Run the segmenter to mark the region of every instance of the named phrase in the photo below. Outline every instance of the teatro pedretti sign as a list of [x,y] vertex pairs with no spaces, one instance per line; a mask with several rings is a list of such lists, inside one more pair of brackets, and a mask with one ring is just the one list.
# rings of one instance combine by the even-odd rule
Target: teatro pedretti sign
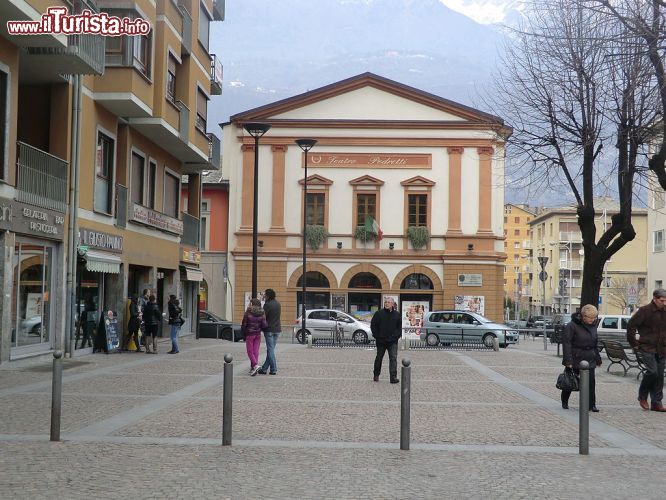
[[0,198],[0,230],[6,230],[21,234],[60,241],[64,241],[64,214],[47,209],[30,205],[10,199]]

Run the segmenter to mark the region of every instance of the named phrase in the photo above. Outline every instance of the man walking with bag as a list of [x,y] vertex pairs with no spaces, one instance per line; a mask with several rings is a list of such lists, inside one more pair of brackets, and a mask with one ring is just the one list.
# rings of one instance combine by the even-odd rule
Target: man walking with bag
[[[666,408],[662,405],[664,378],[664,371],[666,355],[666,290],[660,288],[653,291],[653,299],[650,303],[640,308],[630,319],[627,326],[627,340],[634,349],[647,370],[644,374],[638,392],[639,405],[645,410],[649,409],[653,411],[666,412]],[[651,398],[651,405],[648,405],[648,393]]]
[[393,298],[387,297],[384,303],[384,308],[377,311],[373,316],[371,323],[371,330],[376,342],[377,353],[374,364],[374,382],[379,381],[384,354],[388,350],[389,358],[389,367],[390,383],[394,384],[399,382],[397,375],[397,359],[398,341],[402,335],[402,325],[400,313],[395,308],[395,302]]

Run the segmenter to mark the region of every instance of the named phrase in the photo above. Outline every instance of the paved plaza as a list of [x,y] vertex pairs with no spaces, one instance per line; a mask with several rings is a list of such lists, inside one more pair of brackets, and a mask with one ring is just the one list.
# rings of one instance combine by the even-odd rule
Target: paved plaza
[[[399,351],[412,362],[411,450],[400,451],[400,384],[389,385],[386,359],[380,383],[372,382],[373,349],[308,348],[290,343],[287,335],[278,345],[279,375],[249,376],[244,344],[184,337],[179,355],[167,355],[168,343],[163,340],[159,356],[131,353],[93,355],[64,361],[63,389],[62,442],[50,443],[51,363],[47,361],[22,361],[0,368],[0,497],[5,498],[376,498],[555,498],[582,497],[663,499],[666,486],[666,414],[641,411],[636,401],[637,383],[634,372],[626,377],[605,373],[606,363],[597,373],[597,399],[600,412],[591,416],[590,456],[578,456],[577,394],[571,395],[570,410],[562,410],[554,383],[562,365],[552,345],[545,353],[540,338],[498,351]],[[225,352],[234,355],[233,445],[222,447],[222,377]]]

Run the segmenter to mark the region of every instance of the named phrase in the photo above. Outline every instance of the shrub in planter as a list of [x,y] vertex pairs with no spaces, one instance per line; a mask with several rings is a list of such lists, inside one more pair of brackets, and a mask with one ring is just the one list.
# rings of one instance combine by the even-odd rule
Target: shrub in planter
[[324,242],[328,238],[329,234],[322,225],[307,225],[306,228],[305,238],[307,243],[311,248],[315,250],[319,248]]
[[411,226],[407,228],[406,235],[411,244],[414,249],[420,249],[428,245],[430,238],[429,232],[427,228],[423,226]]
[[354,233],[355,238],[359,240],[364,243],[373,241],[377,238],[377,234],[371,230],[367,230],[364,225],[356,226],[355,235]]

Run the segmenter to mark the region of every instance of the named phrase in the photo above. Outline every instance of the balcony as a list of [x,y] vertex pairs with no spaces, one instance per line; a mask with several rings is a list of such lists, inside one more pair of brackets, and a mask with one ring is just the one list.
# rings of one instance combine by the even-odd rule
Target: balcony
[[209,163],[213,166],[215,170],[219,170],[221,163],[221,145],[220,140],[213,132],[208,134],[209,140]]
[[16,200],[65,213],[67,209],[67,192],[68,162],[55,156],[22,142],[17,142],[17,191]]
[[211,88],[211,95],[221,95],[222,91],[223,70],[223,66],[220,61],[215,54],[211,54],[211,66],[210,70]]
[[213,15],[215,21],[223,21],[225,17],[225,0],[213,0]]
[[189,245],[198,248],[199,242],[200,220],[198,218],[184,212],[182,213],[183,227],[183,233],[181,239],[181,243],[185,245]]
[[183,20],[182,21],[181,44],[181,51],[183,55],[191,55],[192,49],[192,19],[190,14],[187,9],[183,5],[179,3],[179,9],[182,15]]
[[569,243],[567,242],[578,243],[582,243],[582,234],[578,231],[568,231],[570,232],[560,231],[559,234],[559,241],[563,243]]
[[[31,81],[35,83],[53,81],[54,76],[65,74],[93,74],[100,75],[104,73],[105,61],[105,37],[99,35],[81,34],[67,35],[67,43],[65,47],[54,47],[32,46],[27,48],[27,64],[22,65],[22,70],[30,73]],[[71,12],[78,15],[87,9],[93,12],[100,12],[92,2],[82,1]]]

